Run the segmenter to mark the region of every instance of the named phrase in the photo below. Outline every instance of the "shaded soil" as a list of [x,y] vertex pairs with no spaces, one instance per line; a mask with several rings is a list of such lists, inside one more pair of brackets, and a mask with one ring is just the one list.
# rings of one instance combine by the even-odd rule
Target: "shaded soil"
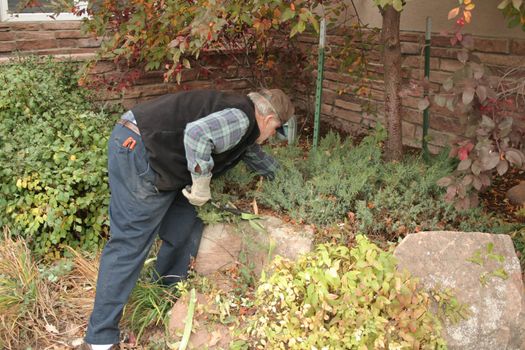
[[525,215],[519,215],[520,207],[510,204],[506,197],[506,192],[514,186],[525,180],[525,170],[523,170],[512,168],[507,173],[502,176],[493,177],[493,182],[490,188],[480,195],[482,205],[485,210],[493,213],[511,223],[525,223]]

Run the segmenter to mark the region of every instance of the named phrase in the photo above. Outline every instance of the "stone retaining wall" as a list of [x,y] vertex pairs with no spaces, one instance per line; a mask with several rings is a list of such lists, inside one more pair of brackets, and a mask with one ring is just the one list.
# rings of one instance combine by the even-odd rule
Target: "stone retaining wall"
[[[323,85],[322,120],[338,128],[353,131],[364,131],[378,121],[384,122],[383,109],[383,88],[381,56],[376,44],[376,48],[367,52],[371,77],[367,84],[370,93],[365,99],[352,92],[354,78],[339,71],[339,63],[327,56]],[[47,22],[0,22],[0,63],[16,52],[69,57],[75,60],[86,60],[93,56],[100,43],[99,39],[81,34],[79,21],[51,21]],[[207,54],[206,74],[202,74],[202,69],[194,69],[184,72],[182,85],[163,83],[162,72],[149,72],[123,93],[103,92],[102,99],[111,103],[121,102],[127,107],[145,99],[182,89],[205,88],[216,88],[225,90],[244,91],[250,90],[254,85],[250,69],[246,67],[238,67],[234,62],[228,64],[226,55]],[[482,62],[494,69],[495,74],[502,74],[508,68],[525,64],[525,39],[476,37],[474,41],[475,52]],[[432,39],[430,86],[435,91],[440,90],[440,84],[462,65],[456,58],[458,49],[451,47],[449,37],[436,34]],[[432,151],[436,151],[453,138],[464,133],[465,128],[454,114],[446,109],[432,107],[430,122],[430,143]],[[404,85],[422,78],[424,62],[423,51],[424,35],[418,32],[403,32],[401,36],[402,42]],[[419,97],[417,91],[411,91],[403,100],[403,142],[407,145],[420,147],[422,135],[422,114],[417,108]],[[296,86],[295,102],[306,110],[313,110],[313,91]],[[348,29],[340,29],[337,34],[327,36],[328,50],[335,50],[343,44]],[[103,61],[92,72],[102,77],[119,71],[112,62]],[[300,40],[304,49],[315,53],[317,40],[315,36],[302,35]],[[521,105],[508,112],[525,128],[525,109]],[[365,106],[370,106],[374,113],[365,113]],[[316,78],[316,71],[312,71],[312,79]]]
[[[362,132],[379,121],[384,122],[383,100],[384,96],[383,69],[379,44],[375,49],[365,52],[370,64],[368,68],[371,75],[366,85],[371,93],[366,97],[361,97],[350,91],[356,88],[355,81],[351,76],[340,72],[340,63],[327,55],[323,83],[322,119],[336,127],[352,131]],[[525,67],[525,39],[500,38],[474,37],[474,52],[482,62],[490,67],[493,75],[501,76],[510,68],[520,66]],[[457,57],[458,48],[450,45],[450,37],[441,35],[433,35],[432,42],[430,68],[430,87],[432,91],[439,91],[443,82],[462,66]],[[449,141],[465,133],[465,126],[461,124],[457,115],[445,108],[434,106],[430,112],[429,142],[431,151],[436,152]],[[403,61],[403,84],[406,88],[411,82],[421,80],[424,74],[424,33],[416,32],[403,32],[401,36]],[[418,108],[421,92],[413,90],[403,100],[402,114],[403,122],[403,144],[415,147],[421,147],[422,131],[422,113]],[[345,31],[340,29],[338,35],[327,35],[327,51],[336,51],[345,41]],[[525,128],[525,106],[521,104],[510,108],[508,112],[522,128]],[[303,36],[299,39],[311,52],[316,52],[317,37]],[[364,108],[368,104],[375,113],[365,113]],[[301,104],[305,104],[308,99],[301,99]],[[525,68],[521,76],[525,76]],[[313,75],[318,74],[314,70]]]
[[[43,22],[0,22],[0,63],[8,61],[10,57],[20,54],[52,55],[61,60],[86,61],[94,57],[96,52],[100,45],[100,40],[81,33],[80,26],[80,21],[47,21]],[[100,101],[112,104],[121,103],[128,108],[141,101],[182,89],[213,88],[229,91],[247,91],[253,88],[252,78],[250,70],[245,67],[239,67],[231,62],[226,55],[210,53],[200,56],[205,58],[205,72],[202,68],[196,68],[184,71],[181,84],[163,82],[163,71],[152,71],[145,74],[138,79],[133,86],[122,92],[107,91],[103,89],[99,90]],[[119,73],[119,69],[112,61],[100,61],[90,72],[102,79]]]
[[80,21],[46,21],[44,22],[0,22],[0,57],[10,56],[17,51],[25,53],[31,53],[43,55],[68,54],[76,54],[93,53],[100,44],[100,40],[93,38],[81,33],[80,28]]

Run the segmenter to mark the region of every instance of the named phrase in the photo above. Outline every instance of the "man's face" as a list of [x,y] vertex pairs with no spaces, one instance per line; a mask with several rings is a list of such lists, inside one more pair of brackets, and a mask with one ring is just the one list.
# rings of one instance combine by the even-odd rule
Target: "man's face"
[[256,143],[260,144],[264,143],[267,139],[271,137],[275,134],[277,129],[281,126],[281,122],[273,115],[269,115],[257,120],[257,123],[259,128],[260,134],[256,141]]

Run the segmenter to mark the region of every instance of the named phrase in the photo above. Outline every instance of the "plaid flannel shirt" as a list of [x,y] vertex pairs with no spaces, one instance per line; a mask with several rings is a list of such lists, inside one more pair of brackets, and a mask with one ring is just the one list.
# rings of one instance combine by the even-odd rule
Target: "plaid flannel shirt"
[[[205,117],[188,124],[185,129],[184,138],[184,143],[189,171],[195,176],[210,176],[214,165],[213,154],[218,154],[226,151],[236,146],[249,127],[249,119],[243,111],[233,108],[229,108],[211,114]],[[252,170],[263,176],[272,178],[275,172],[278,167],[278,163],[275,159],[264,152],[259,144],[253,144],[248,147],[242,159]],[[198,164],[200,168],[201,172],[197,174],[195,170]]]

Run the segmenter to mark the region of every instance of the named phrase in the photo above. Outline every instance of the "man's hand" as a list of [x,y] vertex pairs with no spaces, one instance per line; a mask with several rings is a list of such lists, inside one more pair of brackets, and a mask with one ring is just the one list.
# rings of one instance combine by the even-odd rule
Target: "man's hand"
[[197,177],[192,174],[192,186],[186,188],[182,190],[183,195],[188,199],[191,204],[196,206],[200,206],[204,205],[207,201],[211,199],[210,183],[212,175],[207,176],[203,176]]

